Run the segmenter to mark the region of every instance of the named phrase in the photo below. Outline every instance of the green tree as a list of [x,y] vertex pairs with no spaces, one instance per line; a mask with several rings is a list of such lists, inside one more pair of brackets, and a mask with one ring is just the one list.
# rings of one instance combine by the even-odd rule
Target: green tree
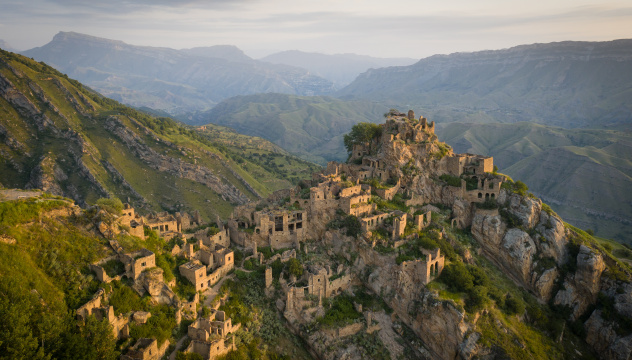
[[106,319],[98,320],[93,316],[89,316],[85,322],[78,327],[77,331],[70,334],[67,342],[65,358],[69,358],[83,360],[90,360],[94,359],[101,360],[114,360],[118,358],[119,354],[116,350],[116,339],[113,333],[112,327]]
[[304,270],[302,265],[300,261],[299,260],[295,258],[291,258],[288,262],[289,273],[293,275],[297,278],[300,278],[303,274]]
[[445,267],[441,274],[441,278],[443,282],[449,286],[453,291],[461,291],[466,292],[471,290],[474,286],[474,277],[468,270],[464,264],[460,262],[456,262],[450,264]]
[[351,153],[354,145],[370,143],[372,139],[377,138],[382,135],[382,127],[377,124],[361,122],[353,126],[350,133],[344,135],[344,144],[348,152]]
[[123,203],[117,198],[101,198],[97,200],[96,205],[98,205],[103,210],[115,215],[119,215],[123,209]]

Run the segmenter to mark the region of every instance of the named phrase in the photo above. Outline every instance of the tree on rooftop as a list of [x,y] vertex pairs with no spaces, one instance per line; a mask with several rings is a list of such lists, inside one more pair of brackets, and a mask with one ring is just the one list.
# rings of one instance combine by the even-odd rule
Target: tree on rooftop
[[374,138],[378,138],[382,134],[382,130],[381,126],[377,124],[361,122],[353,126],[350,133],[344,135],[344,144],[348,152],[351,153],[354,145],[357,145],[369,143],[369,147],[371,142]]

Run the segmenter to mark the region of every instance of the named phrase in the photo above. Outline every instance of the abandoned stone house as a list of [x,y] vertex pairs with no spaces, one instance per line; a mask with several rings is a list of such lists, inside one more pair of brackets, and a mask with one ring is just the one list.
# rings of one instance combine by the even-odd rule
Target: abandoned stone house
[[205,359],[213,359],[235,349],[234,338],[227,339],[228,334],[232,334],[240,328],[241,324],[232,324],[231,318],[227,317],[224,311],[213,311],[208,318],[204,317],[200,317],[188,327],[188,337],[192,340],[185,352],[190,353],[195,353],[201,356]]
[[220,232],[213,234],[206,229],[204,229],[194,234],[196,238],[202,241],[203,245],[210,247],[217,245],[225,247],[230,247],[230,231],[228,227],[224,227],[218,231]]
[[129,338],[129,317],[122,315],[116,316],[112,306],[102,306],[102,302],[104,294],[104,289],[99,289],[92,299],[78,309],[76,313],[77,319],[84,321],[90,316],[95,316],[97,320],[107,319],[111,326],[114,336],[118,339]]
[[226,339],[222,338],[211,341],[204,341],[192,340],[191,342],[185,351],[187,353],[195,353],[201,356],[205,360],[211,360],[216,358],[231,351],[236,349],[234,342],[234,335],[230,339]]
[[161,359],[164,355],[169,345],[169,341],[165,341],[159,349],[158,345],[157,340],[152,338],[139,338],[135,344],[128,351],[128,352],[120,357],[121,360],[156,360]]
[[489,157],[466,153],[464,154],[456,154],[447,158],[447,170],[450,175],[456,176],[460,176],[464,174],[469,175],[482,175],[493,172],[493,157]]
[[130,204],[126,203],[122,211],[122,215],[118,219],[119,224],[128,227],[130,235],[145,239],[144,230],[144,221],[143,217],[137,214],[134,209]]
[[186,212],[176,212],[175,217],[179,231],[183,231],[197,227],[202,225],[202,221],[201,216],[198,210],[195,210],[192,216]]
[[462,180],[461,187],[461,197],[467,201],[472,202],[483,202],[487,200],[493,200],[497,199],[501,189],[503,178],[491,175],[486,175],[474,176],[474,175],[470,177],[476,180],[477,184],[476,189],[471,190],[467,190],[467,186],[465,180]]
[[161,213],[149,215],[150,216],[145,217],[145,223],[151,230],[155,230],[161,235],[166,232],[172,231],[173,232],[180,232],[181,230],[178,225],[177,219],[172,215],[165,212],[161,212]]
[[234,254],[232,250],[218,246],[213,250],[207,249],[201,249],[198,253],[198,260],[191,261],[184,264],[179,267],[180,273],[192,283],[198,292],[212,286],[227,273],[234,268]]
[[211,310],[213,311],[208,318],[204,317],[200,317],[188,327],[188,337],[194,340],[207,342],[213,335],[217,335],[224,337],[236,331],[240,328],[240,324],[232,324],[231,318],[227,317],[224,311]]
[[445,257],[440,254],[440,249],[430,250],[421,249],[425,256],[425,259],[419,259],[407,261],[403,261],[400,266],[401,272],[407,274],[412,281],[410,285],[414,287],[416,283],[425,285],[440,275],[444,267]]
[[307,212],[302,210],[270,209],[254,212],[254,234],[260,235],[267,239],[267,244],[274,249],[292,247],[296,244],[305,239],[305,228],[307,221]]
[[296,309],[300,309],[307,296],[315,296],[319,298],[326,298],[338,295],[350,287],[352,278],[351,274],[346,274],[342,268],[336,275],[329,268],[317,267],[313,267],[302,276],[307,282],[307,286],[296,286],[292,285],[288,286],[284,289],[286,293],[286,311]]
[[142,249],[139,251],[128,254],[120,255],[120,260],[124,265],[127,278],[128,277],[135,280],[138,279],[142,272],[145,270],[156,266],[155,259],[155,254],[147,249]]

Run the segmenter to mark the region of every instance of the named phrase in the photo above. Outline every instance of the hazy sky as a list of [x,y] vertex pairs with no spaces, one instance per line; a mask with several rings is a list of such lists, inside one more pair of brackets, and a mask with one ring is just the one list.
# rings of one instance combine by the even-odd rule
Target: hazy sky
[[224,44],[236,45],[255,58],[277,51],[293,49],[329,53],[353,53],[385,57],[407,57],[420,58],[434,54],[502,48],[523,44],[569,40],[601,41],[632,37],[632,1],[548,0],[446,0],[440,1],[410,0],[126,0],[0,0],[0,38],[15,48],[22,50],[46,44],[58,31],[74,31],[91,35],[124,41],[131,44],[183,48]]

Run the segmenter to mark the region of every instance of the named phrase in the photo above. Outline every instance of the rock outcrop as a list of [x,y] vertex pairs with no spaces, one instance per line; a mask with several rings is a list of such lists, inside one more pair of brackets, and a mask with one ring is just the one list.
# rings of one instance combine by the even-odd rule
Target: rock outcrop
[[588,307],[596,302],[600,287],[600,282],[602,274],[606,267],[601,254],[581,244],[576,260],[577,264],[577,269],[574,274],[570,274],[564,279],[563,288],[555,296],[554,303],[558,305],[567,306],[572,309],[572,318],[576,319],[584,313]]

